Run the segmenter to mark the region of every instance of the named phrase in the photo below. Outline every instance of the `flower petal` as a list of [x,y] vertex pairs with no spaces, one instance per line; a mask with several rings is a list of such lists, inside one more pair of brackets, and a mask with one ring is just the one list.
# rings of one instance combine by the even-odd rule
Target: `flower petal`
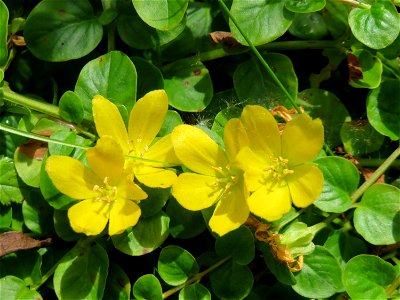
[[324,131],[322,123],[320,119],[311,120],[311,117],[306,114],[302,114],[286,124],[282,134],[282,157],[283,157],[289,160],[289,166],[293,166],[312,160],[320,151],[324,142]]
[[129,140],[126,128],[120,113],[116,105],[102,96],[98,95],[93,98],[92,103],[93,116],[97,132],[100,137],[107,135],[112,136],[121,146],[125,154],[128,153],[129,148],[128,145],[128,140]]
[[88,199],[77,203],[71,207],[68,211],[68,217],[70,221],[71,226],[74,231],[79,233],[83,233],[87,235],[96,235],[101,233],[106,226],[107,222],[108,222],[110,206],[106,202],[102,201],[98,201],[94,199]]
[[140,217],[141,213],[140,207],[134,202],[129,200],[122,199],[118,199],[112,203],[110,214],[110,219],[108,231],[110,236],[113,235],[120,234],[128,228],[136,225]]
[[133,176],[132,174],[128,174],[124,173],[122,177],[118,184],[117,188],[118,198],[121,199],[139,200],[143,200],[147,198],[147,193],[142,190],[138,185],[133,182]]
[[172,194],[181,205],[185,208],[189,210],[196,211],[204,209],[209,207],[215,203],[223,190],[218,183],[217,179],[211,176],[207,176],[191,173],[182,173],[175,182],[172,187]]
[[177,177],[176,173],[174,171],[151,167],[143,166],[138,168],[134,168],[135,176],[138,181],[149,187],[156,188],[166,188],[171,187],[174,182],[176,181]]
[[245,129],[239,118],[234,118],[229,120],[226,124],[224,128],[224,142],[226,151],[230,161],[233,161],[241,149],[242,148],[249,145],[249,140]]
[[96,146],[87,150],[86,155],[89,164],[94,171],[98,176],[104,180],[106,177],[110,179],[109,184],[115,185],[119,180],[123,170],[125,160],[121,146],[110,136],[104,136],[98,140]]
[[277,123],[272,114],[264,107],[256,105],[247,105],[243,110],[240,118],[249,138],[250,147],[257,155],[269,157],[271,156],[275,157],[281,154],[281,146],[280,135]]
[[268,221],[274,221],[279,219],[285,214],[290,211],[291,207],[291,201],[289,189],[287,185],[281,186],[276,186],[272,189],[270,189],[265,186],[263,186],[253,193],[248,199],[248,204],[251,212],[256,215]]
[[298,166],[293,169],[294,173],[287,176],[286,180],[289,186],[290,191],[291,195],[292,201],[297,207],[307,207],[315,201],[322,191],[324,181],[323,174],[317,166],[310,164],[303,164],[305,165]]
[[217,168],[223,168],[229,164],[223,151],[216,142],[211,139],[204,131],[196,127],[188,125],[179,125],[172,131],[172,140],[176,155],[181,162],[190,169],[195,172],[206,175],[215,176],[218,174]]
[[244,224],[247,219],[249,215],[249,208],[246,201],[247,195],[243,182],[238,184],[231,187],[230,193],[226,192],[218,203],[210,220],[209,225],[213,232],[214,232],[221,236],[240,227],[240,225]]
[[180,162],[175,153],[172,142],[172,138],[171,133],[157,140],[153,145],[151,145],[147,153],[143,157],[147,159],[156,161],[158,162],[146,162],[147,165],[161,167],[169,167],[180,164]]
[[60,192],[74,199],[85,199],[95,197],[99,194],[93,190],[95,185],[100,185],[104,182],[99,177],[79,161],[67,156],[59,156],[55,155],[49,157],[46,161],[45,169],[53,183]]
[[165,118],[168,108],[168,96],[164,90],[156,90],[148,93],[138,100],[131,111],[128,129],[128,133],[131,144],[132,143],[134,150],[137,155],[146,151],[160,130]]

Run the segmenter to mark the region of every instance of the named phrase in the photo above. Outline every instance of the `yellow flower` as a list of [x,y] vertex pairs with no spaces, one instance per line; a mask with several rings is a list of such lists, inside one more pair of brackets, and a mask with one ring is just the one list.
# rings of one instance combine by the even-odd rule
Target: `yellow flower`
[[241,150],[237,158],[240,166],[244,171],[245,182],[250,192],[253,192],[248,199],[249,208],[252,213],[268,221],[278,220],[291,209],[292,203],[298,207],[307,207],[319,196],[323,187],[323,175],[319,168],[310,162],[321,150],[324,139],[322,122],[318,119],[312,120],[307,114],[302,114],[286,124],[281,135],[276,121],[270,112],[261,106],[251,105],[245,107],[240,118],[250,140],[249,145]]
[[121,148],[117,142],[108,135],[98,140],[96,146],[87,150],[86,156],[91,169],[76,159],[66,156],[50,156],[46,163],[46,170],[53,183],[59,191],[75,199],[82,200],[68,209],[68,218],[74,231],[88,235],[96,235],[102,232],[109,220],[108,232],[110,236],[121,233],[128,228],[136,224],[141,214],[141,210],[135,201],[147,198],[147,194],[138,187],[133,181],[132,175],[127,174],[124,169],[124,163],[125,159]]
[[248,193],[244,183],[243,172],[233,164],[236,155],[241,147],[247,144],[247,137],[238,119],[231,119],[225,127],[224,132],[225,151],[202,130],[191,125],[179,125],[172,131],[172,139],[176,155],[187,168],[194,172],[181,173],[172,187],[172,194],[183,207],[189,210],[196,211],[207,208],[218,202],[209,223],[210,228],[219,235],[223,235],[237,228],[247,220],[249,211],[246,201]]
[[95,96],[92,102],[94,120],[98,134],[101,137],[106,135],[111,136],[121,145],[124,155],[128,155],[133,158],[127,160],[127,164],[132,170],[135,176],[139,181],[147,186],[165,188],[170,187],[176,178],[175,171],[164,169],[180,163],[174,153],[170,134],[165,136],[154,142],[156,136],[160,130],[166,115],[168,108],[168,98],[165,90],[156,90],[148,93],[136,102],[130,114],[129,125],[127,130],[117,107],[113,103],[101,96]]

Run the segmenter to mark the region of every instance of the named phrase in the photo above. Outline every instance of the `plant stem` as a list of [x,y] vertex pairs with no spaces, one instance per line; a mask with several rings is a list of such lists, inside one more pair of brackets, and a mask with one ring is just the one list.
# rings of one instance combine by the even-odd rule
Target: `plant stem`
[[366,180],[353,194],[351,197],[353,203],[357,201],[368,188],[385,172],[396,159],[400,154],[400,145],[382,164],[371,176],[371,177]]
[[[377,167],[381,166],[385,159],[372,158],[370,159],[362,158],[360,159],[356,158],[359,166],[368,167]],[[391,163],[390,167],[400,168],[400,161],[398,158]]]
[[339,0],[344,3],[351,4],[351,5],[359,8],[370,9],[371,7],[371,5],[369,4],[363,3],[356,0]]
[[197,281],[199,281],[206,275],[211,272],[215,269],[222,265],[226,262],[232,257],[228,256],[221,260],[216,263],[204,271],[199,273],[195,275],[184,283],[169,290],[163,293],[163,299],[165,299],[170,296],[179,291],[185,287]]
[[389,286],[386,290],[386,294],[389,299],[390,297],[395,290],[396,292],[396,290],[400,285],[400,276],[396,276],[398,277],[396,278],[395,279]]

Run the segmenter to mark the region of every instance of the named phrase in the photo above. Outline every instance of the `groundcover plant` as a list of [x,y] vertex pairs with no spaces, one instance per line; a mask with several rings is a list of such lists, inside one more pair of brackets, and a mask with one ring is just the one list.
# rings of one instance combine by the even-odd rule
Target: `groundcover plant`
[[400,146],[400,21],[399,0],[0,0],[0,299],[188,299],[398,299],[400,295],[400,190]]

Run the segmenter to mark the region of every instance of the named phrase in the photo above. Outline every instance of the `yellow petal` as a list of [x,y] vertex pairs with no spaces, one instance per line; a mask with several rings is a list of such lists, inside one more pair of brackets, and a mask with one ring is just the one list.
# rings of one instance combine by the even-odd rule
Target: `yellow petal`
[[209,222],[209,225],[213,232],[214,232],[221,236],[240,227],[240,225],[244,224],[247,219],[249,215],[249,209],[246,201],[247,195],[243,182],[235,185],[231,188],[230,193],[225,193],[221,199],[218,203],[214,212]]
[[312,160],[320,151],[324,142],[324,132],[322,123],[320,119],[313,120],[306,114],[302,114],[286,124],[282,134],[282,157],[283,157],[289,160],[289,166],[294,166],[301,163]]
[[111,185],[115,185],[119,180],[123,170],[125,160],[121,146],[110,136],[104,136],[98,140],[96,146],[87,150],[86,155],[89,164],[94,171],[99,177],[103,179],[108,178]]
[[70,221],[71,226],[74,231],[79,233],[83,233],[87,235],[96,235],[101,233],[106,226],[107,222],[108,222],[110,206],[106,202],[102,201],[97,201],[93,199],[88,199],[80,202],[72,206],[68,211],[68,217]]
[[141,214],[140,208],[135,202],[127,200],[121,199],[117,199],[112,205],[110,213],[110,219],[108,231],[110,236],[122,233],[124,231],[128,228],[136,225],[138,221]]
[[138,181],[149,187],[156,188],[166,188],[171,187],[174,182],[176,181],[177,177],[176,173],[174,171],[151,167],[144,167],[138,168],[134,168],[135,172],[135,176]]
[[289,189],[287,185],[277,186],[271,190],[264,185],[252,194],[248,199],[248,204],[251,212],[256,215],[268,221],[274,221],[279,219],[285,214],[290,211],[291,207],[291,201]]
[[307,207],[315,201],[322,191],[323,187],[324,180],[323,175],[319,168],[314,165],[310,164],[303,164],[305,165],[298,166],[293,169],[294,173],[287,176],[286,180],[289,186],[290,191],[293,203],[298,207]]
[[147,165],[161,167],[169,167],[180,164],[180,162],[175,153],[172,142],[172,137],[170,133],[160,139],[152,145],[150,147],[147,153],[143,157],[146,159],[152,160],[158,162],[146,162]]
[[94,186],[103,184],[103,181],[89,169],[77,160],[67,156],[60,156],[54,155],[47,159],[45,168],[52,182],[60,192],[74,199],[85,199],[95,197],[97,196],[97,192],[93,191]]
[[228,156],[231,161],[233,161],[238,153],[244,146],[248,146],[249,140],[245,129],[243,125],[239,119],[234,118],[229,120],[226,124],[224,128],[224,142],[226,151]]
[[165,118],[168,108],[168,98],[166,92],[163,90],[156,90],[148,93],[136,102],[130,114],[130,117],[128,129],[129,138],[136,154],[143,153],[146,151],[160,130]]
[[240,118],[249,138],[250,147],[257,155],[269,157],[272,156],[278,156],[281,151],[281,146],[280,135],[277,123],[272,114],[264,107],[256,105],[247,105],[243,110]]
[[215,177],[207,176],[191,173],[182,173],[175,182],[172,187],[172,194],[180,204],[185,208],[189,210],[196,211],[204,209],[209,207],[215,203],[223,190]]
[[172,140],[176,155],[181,162],[190,169],[195,172],[206,175],[214,176],[218,175],[217,168],[225,167],[228,163],[228,161],[223,150],[219,147],[217,143],[210,138],[204,131],[196,127],[188,125],[179,125],[172,131]]
[[98,95],[93,98],[92,102],[93,116],[97,132],[100,137],[107,135],[112,136],[121,146],[124,152],[124,154],[128,153],[128,140],[129,140],[126,128],[117,106],[110,101],[103,97]]
[[142,190],[138,185],[133,182],[133,175],[124,173],[121,179],[118,184],[117,188],[117,192],[118,198],[134,200],[143,200],[147,198],[147,193]]

